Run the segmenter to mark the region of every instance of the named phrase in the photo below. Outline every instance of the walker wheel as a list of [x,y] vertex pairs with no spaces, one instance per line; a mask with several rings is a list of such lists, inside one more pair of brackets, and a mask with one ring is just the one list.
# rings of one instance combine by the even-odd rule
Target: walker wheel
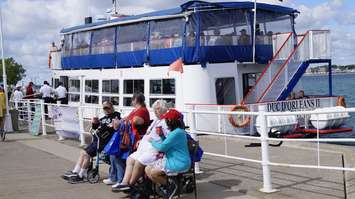
[[87,178],[88,182],[92,184],[98,183],[100,179],[100,177],[99,172],[95,169],[91,169],[93,170],[88,171]]

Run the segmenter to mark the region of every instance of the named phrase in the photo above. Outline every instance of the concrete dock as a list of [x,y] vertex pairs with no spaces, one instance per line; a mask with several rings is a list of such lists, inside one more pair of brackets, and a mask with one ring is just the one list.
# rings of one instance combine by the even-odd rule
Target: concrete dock
[[[72,168],[78,156],[80,149],[77,141],[69,140],[62,142],[58,142],[55,135],[34,137],[26,133],[8,134],[6,142],[0,143],[0,199],[69,199],[74,198],[78,199],[123,198],[127,195],[111,193],[110,188],[102,183],[92,185],[87,183],[75,185],[69,184],[59,177],[65,171]],[[311,198],[333,199],[338,198],[355,198],[355,176],[353,172],[348,172],[300,168],[272,167],[272,177],[273,187],[279,191],[271,194],[266,194],[259,191],[262,186],[262,170],[259,164],[239,161],[205,155],[200,165],[203,173],[198,176],[198,198],[205,199],[225,198],[248,199],[271,198],[275,199],[292,198],[306,199]],[[307,164],[317,165],[317,145],[313,143],[286,143],[279,147],[270,147],[270,158],[272,162]],[[213,136],[200,136],[200,142],[204,150],[208,152],[238,156],[254,159],[260,159],[260,147],[246,148],[248,141],[231,138],[226,139]],[[342,155],[345,160],[345,167],[354,167],[353,147],[325,144],[321,144],[320,161],[321,165],[342,167]],[[108,170],[107,166],[102,166],[101,170],[105,178]],[[181,198],[193,198],[193,195],[185,195]]]

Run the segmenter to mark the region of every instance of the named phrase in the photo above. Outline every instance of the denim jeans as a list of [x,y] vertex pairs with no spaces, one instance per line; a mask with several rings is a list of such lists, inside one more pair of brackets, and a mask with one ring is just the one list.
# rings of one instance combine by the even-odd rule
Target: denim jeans
[[111,165],[109,171],[109,176],[111,180],[111,181],[116,182],[121,182],[124,176],[125,168],[126,164],[126,160],[121,159],[119,156],[114,155],[110,155],[110,161]]

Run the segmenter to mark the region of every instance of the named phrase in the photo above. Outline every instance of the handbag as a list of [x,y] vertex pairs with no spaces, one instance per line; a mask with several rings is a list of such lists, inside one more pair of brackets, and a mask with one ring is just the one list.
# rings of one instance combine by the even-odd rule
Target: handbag
[[[122,139],[120,145],[120,149],[123,151],[128,151],[131,147],[130,148],[131,144],[131,139],[130,135],[132,130],[131,131],[131,126],[128,121],[124,121],[121,123],[121,127],[120,130],[121,128]],[[123,125],[125,126],[122,126]]]
[[105,146],[103,150],[105,154],[110,155],[117,155],[119,154],[121,150],[120,149],[121,137],[119,132],[115,132],[108,143]]

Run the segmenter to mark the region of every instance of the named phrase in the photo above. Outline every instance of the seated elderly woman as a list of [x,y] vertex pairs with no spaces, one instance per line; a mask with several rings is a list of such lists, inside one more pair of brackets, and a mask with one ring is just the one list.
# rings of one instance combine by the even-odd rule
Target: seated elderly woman
[[158,142],[154,139],[150,139],[152,146],[157,150],[165,154],[163,158],[158,160],[153,164],[146,167],[145,171],[148,177],[154,182],[163,186],[167,191],[174,188],[166,187],[167,183],[167,179],[166,175],[169,173],[178,173],[188,171],[191,165],[191,161],[189,152],[188,148],[186,132],[182,129],[181,114],[174,110],[170,110],[164,117],[166,121],[168,127],[171,132],[167,135],[166,139],[162,134],[161,139],[162,142]]
[[159,153],[158,150],[153,147],[149,141],[150,140],[156,140],[157,142],[161,141],[158,133],[162,132],[162,134],[167,135],[169,131],[167,126],[165,120],[160,117],[168,111],[168,110],[166,101],[162,100],[157,100],[152,107],[154,111],[156,118],[150,126],[144,136],[141,140],[138,146],[137,151],[130,155],[127,160],[125,172],[124,177],[121,183],[117,183],[112,186],[112,191],[116,192],[129,190],[131,185],[134,185],[139,178],[144,175],[144,167],[156,161]]

